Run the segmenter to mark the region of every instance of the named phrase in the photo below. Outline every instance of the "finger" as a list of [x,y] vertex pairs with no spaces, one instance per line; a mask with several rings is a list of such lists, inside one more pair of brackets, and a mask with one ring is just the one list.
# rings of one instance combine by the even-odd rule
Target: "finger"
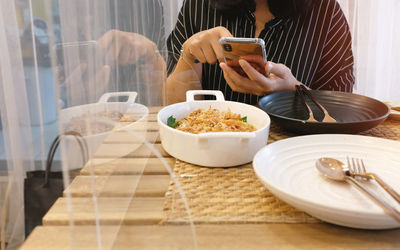
[[228,75],[232,77],[229,77],[233,79],[237,78],[237,79],[242,77],[234,70],[225,63],[223,62],[222,62],[219,64],[224,73],[228,74]]
[[207,62],[207,60],[203,52],[200,44],[198,43],[200,42],[193,42],[187,46],[187,49],[184,48],[185,53],[190,57],[195,58],[200,62],[203,63]]
[[211,43],[211,46],[214,52],[216,60],[219,62],[223,62],[225,60],[224,55],[222,51],[221,47],[218,42],[215,42]]
[[[277,83],[277,79],[281,79],[272,73],[270,74],[264,72],[268,69],[264,69],[266,70],[261,73],[254,68],[250,63],[245,60],[239,60],[239,62],[244,72],[246,73],[250,80],[253,80],[253,85],[252,83],[254,93],[257,93],[257,95],[263,95],[266,93],[270,93],[273,88]],[[254,65],[257,66],[258,64]]]
[[144,58],[146,54],[147,56],[147,50],[141,46],[137,46],[132,48],[130,52],[129,63],[134,64],[138,62],[143,56]]
[[290,71],[284,64],[277,64],[272,62],[268,62],[265,67],[267,74],[273,74],[281,78],[285,78]]
[[247,77],[244,77],[239,74],[234,70],[226,65],[226,63],[220,63],[220,67],[223,69],[224,73],[224,77],[227,82],[232,89],[233,90],[237,92],[245,93],[249,93],[258,95],[262,95],[263,93],[258,84],[254,84],[257,82],[248,79]]
[[132,52],[129,46],[124,46],[121,50],[118,57],[119,64],[124,65],[128,65],[129,62],[131,57],[132,57]]
[[223,63],[225,63],[231,68],[238,73],[243,76],[246,76],[247,77],[246,73],[243,70],[240,65],[238,60],[227,60]]
[[202,49],[204,56],[206,59],[207,63],[211,64],[215,64],[217,61],[217,57],[215,52],[212,46],[210,45],[205,45]]
[[109,82],[110,76],[111,67],[107,65],[105,65],[100,71],[96,73],[95,78],[94,78],[96,86],[95,87],[97,93],[104,93],[107,88]]
[[258,64],[253,63],[249,63],[254,69],[264,76],[267,76],[265,69],[265,68],[263,65],[262,67]]
[[138,34],[135,34],[134,44],[133,49],[134,47],[134,52],[131,56],[129,63],[136,63],[139,59],[143,59],[145,61],[149,61],[154,57],[157,50],[157,45],[146,37],[142,35]]
[[264,75],[266,74],[265,68],[266,64],[263,57],[259,55],[248,55],[244,56],[240,56],[242,57],[239,59],[243,59],[245,60],[255,69],[259,72]]
[[216,27],[217,31],[218,29],[218,41],[219,39],[219,38],[224,37],[233,37],[233,36],[228,29],[222,26]]
[[233,91],[243,93],[246,91],[242,88],[241,88],[239,84],[233,79],[232,78],[230,74],[231,73],[235,72],[234,70],[230,71],[229,68],[230,67],[224,67],[227,66],[227,65],[223,63],[223,65],[221,65],[221,69],[222,67],[224,71],[223,70],[224,77],[227,83],[231,88]]
[[213,50],[215,51],[216,57],[219,62],[223,62],[224,61],[224,57],[223,52],[219,43],[219,39],[223,37],[233,37],[229,30],[224,27],[218,27],[218,34],[217,38],[212,40],[211,43]]
[[116,50],[116,44],[118,43],[118,39],[121,33],[117,30],[108,30],[102,37],[98,39],[97,44],[98,44],[97,49],[100,58],[103,58],[104,61],[109,61],[110,64],[114,63],[117,57],[116,52],[118,52],[118,50]]
[[223,52],[219,43],[219,41],[213,41],[211,44],[213,50],[215,54],[216,59],[220,62],[224,62],[225,60],[223,53]]
[[123,51],[120,52],[120,56],[124,56],[121,54],[126,52],[124,51],[127,51],[126,61],[121,61],[120,59],[120,63],[123,65],[133,64],[137,63],[139,59],[145,56],[147,52],[146,48],[147,47],[142,44],[133,43],[131,44],[132,43],[128,44],[124,47],[127,47],[127,50]]
[[107,51],[114,38],[116,31],[114,30],[110,30],[106,32],[102,37],[98,39],[97,44],[98,42],[98,48],[102,50],[100,51]]
[[251,80],[258,81],[263,80],[264,77],[265,79],[265,76],[260,73],[249,64],[246,60],[240,59],[239,62],[240,65],[243,70]]
[[113,42],[110,46],[108,50],[105,58],[105,62],[110,65],[113,65],[116,61],[118,57],[118,53],[120,49],[120,44],[117,42]]
[[237,60],[232,60],[227,58],[225,61],[226,64],[230,67],[240,67],[239,61]]
[[101,46],[106,46],[110,44],[113,39],[114,35],[114,33],[117,31],[113,30],[110,30],[106,32],[102,37],[98,39],[98,44]]
[[241,59],[243,59],[250,63],[254,63],[258,64],[263,67],[265,67],[266,62],[265,64],[264,59],[262,56],[258,55],[244,55],[246,56],[241,56]]

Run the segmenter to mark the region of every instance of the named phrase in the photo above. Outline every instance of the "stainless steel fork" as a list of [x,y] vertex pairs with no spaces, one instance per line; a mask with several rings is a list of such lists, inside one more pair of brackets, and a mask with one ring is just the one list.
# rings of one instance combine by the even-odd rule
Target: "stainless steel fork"
[[400,203],[400,195],[390,186],[379,177],[375,174],[370,172],[367,172],[363,161],[362,159],[355,158],[351,158],[347,157],[347,164],[349,168],[350,175],[353,177],[360,177],[367,180],[371,180],[371,179],[375,181],[388,193],[399,203]]

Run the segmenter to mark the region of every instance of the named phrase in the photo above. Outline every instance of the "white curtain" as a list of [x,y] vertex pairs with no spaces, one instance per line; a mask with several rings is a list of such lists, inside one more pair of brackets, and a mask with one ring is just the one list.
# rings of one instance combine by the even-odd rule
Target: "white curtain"
[[355,59],[355,74],[356,80],[355,93],[375,98],[383,101],[388,100],[400,100],[400,14],[400,0],[338,0],[348,19],[352,31],[353,39],[353,47]]
[[[123,115],[129,109],[135,115],[135,119],[144,118],[148,111],[147,106],[159,106],[164,104],[165,57],[164,48],[167,30],[171,30],[178,10],[172,3],[178,4],[182,1],[164,1],[165,10],[159,0],[0,0],[0,7],[0,249],[17,249],[23,243],[25,236],[24,209],[24,180],[28,171],[43,170],[50,145],[53,140],[67,129],[84,129],[80,132],[87,140],[90,153],[97,148],[91,146],[92,138],[99,138],[115,126],[115,116]],[[64,154],[56,154],[53,170],[60,170],[60,164],[66,177],[69,170],[83,167],[80,149],[66,141],[67,145],[61,145]],[[88,109],[90,104],[98,102],[100,97],[109,92],[129,92],[137,92],[137,95],[130,93],[130,99],[110,97],[110,101],[119,105],[100,104]],[[99,249],[102,243],[101,229],[97,228]],[[125,204],[130,205],[130,196]],[[168,21],[168,29],[163,25]],[[132,102],[141,103],[134,106]],[[104,138],[94,143],[102,142]],[[80,235],[77,228],[76,235]]]
[[[16,249],[25,237],[24,228],[24,183],[25,172],[37,169],[43,169],[46,156],[50,143],[63,128],[57,123],[62,109],[78,105],[84,105],[97,101],[99,96],[107,92],[133,90],[138,92],[138,101],[146,105],[163,105],[163,81],[165,77],[165,65],[157,53],[175,24],[177,15],[183,0],[160,0],[163,4],[163,15],[156,15],[159,19],[149,19],[162,26],[158,27],[149,25],[148,7],[144,7],[150,0],[23,0],[0,0],[0,175],[0,243],[3,247],[6,241],[9,249]],[[338,0],[346,13],[352,30],[356,81],[355,92],[364,95],[383,100],[400,100],[400,0]],[[110,48],[118,48],[124,42],[145,37],[151,40],[160,48],[148,51],[151,55],[145,58],[152,60],[126,67],[116,60],[103,61],[93,54],[98,44],[108,40],[101,39],[111,28],[129,33],[109,33],[113,38]],[[130,7],[126,9],[124,3],[142,3],[140,8]],[[130,50],[126,51],[132,56],[144,51]],[[121,6],[110,6],[110,3],[121,3]],[[140,31],[142,37],[132,34]],[[89,68],[87,62],[94,62]],[[99,62],[105,63],[97,67]]]
[[[30,122],[30,115],[28,102],[28,95],[24,77],[24,71],[22,57],[22,52],[19,41],[19,28],[17,24],[17,14],[13,1],[0,1],[0,55],[0,103],[0,182],[0,248],[3,249],[6,243],[10,249],[15,249],[24,241],[24,212],[23,179],[25,171],[33,169],[33,151],[32,136]],[[31,93],[34,97],[38,93]]]

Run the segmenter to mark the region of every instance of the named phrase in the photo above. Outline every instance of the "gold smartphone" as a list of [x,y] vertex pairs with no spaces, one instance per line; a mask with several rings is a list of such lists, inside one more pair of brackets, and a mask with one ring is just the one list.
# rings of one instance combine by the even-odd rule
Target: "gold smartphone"
[[239,64],[239,59],[243,59],[247,61],[258,71],[263,74],[265,74],[265,63],[267,62],[266,57],[265,44],[263,40],[259,38],[243,38],[227,37],[223,37],[218,41],[222,49],[226,64],[232,68],[241,75],[246,76],[246,74],[243,70]]

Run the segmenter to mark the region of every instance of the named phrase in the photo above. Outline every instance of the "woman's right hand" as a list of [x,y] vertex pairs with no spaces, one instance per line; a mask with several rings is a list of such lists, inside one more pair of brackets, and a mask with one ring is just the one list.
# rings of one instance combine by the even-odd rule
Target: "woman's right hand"
[[232,34],[224,27],[220,26],[211,29],[202,31],[197,33],[192,36],[183,44],[183,48],[185,55],[192,58],[196,58],[199,62],[204,63],[214,64],[218,62],[223,62],[224,60],[222,50],[219,43],[219,39],[222,37],[232,37]]

